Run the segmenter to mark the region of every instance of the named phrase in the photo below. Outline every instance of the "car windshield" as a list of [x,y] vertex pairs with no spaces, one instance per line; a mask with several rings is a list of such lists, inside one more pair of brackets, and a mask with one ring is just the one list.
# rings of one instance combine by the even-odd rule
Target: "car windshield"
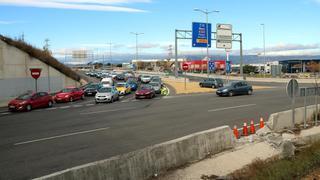
[[237,83],[235,82],[230,82],[225,85],[227,87],[231,87],[235,85]]
[[69,88],[64,88],[66,89],[62,89],[61,92],[64,93],[72,92],[73,89]]
[[142,76],[142,78],[150,78],[150,76]]
[[23,94],[17,97],[16,99],[19,100],[26,100],[31,98],[32,94],[26,93],[27,94]]
[[115,85],[117,86],[115,87],[125,87],[127,85],[123,83],[119,83]]
[[109,93],[113,90],[110,88],[102,88],[97,91],[100,93]]
[[149,83],[149,85],[154,86],[159,86],[159,83]]
[[89,86],[86,88],[90,88],[97,89],[99,86],[99,84],[94,84]]

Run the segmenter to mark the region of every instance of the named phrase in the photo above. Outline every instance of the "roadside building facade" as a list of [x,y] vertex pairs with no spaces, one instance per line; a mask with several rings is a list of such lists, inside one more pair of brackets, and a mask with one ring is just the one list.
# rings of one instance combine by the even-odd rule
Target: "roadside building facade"
[[30,68],[41,68],[41,75],[38,81],[38,91],[56,92],[67,86],[78,86],[82,83],[85,83],[85,80],[81,78],[81,76],[55,59],[49,54],[41,50],[35,48],[31,46],[20,40],[14,40],[0,35],[0,101],[5,101],[9,99],[27,91],[35,91],[35,80],[31,77]]

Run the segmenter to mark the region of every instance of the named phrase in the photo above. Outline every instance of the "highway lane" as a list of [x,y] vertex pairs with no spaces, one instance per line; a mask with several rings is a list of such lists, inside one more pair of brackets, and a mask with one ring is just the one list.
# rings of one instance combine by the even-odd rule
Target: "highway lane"
[[[27,179],[44,175],[71,167],[125,153],[193,133],[223,125],[239,125],[254,118],[257,123],[260,116],[266,117],[272,113],[284,110],[290,109],[290,102],[283,88],[256,91],[252,96],[218,97],[213,94],[204,94],[167,97],[163,99],[119,102],[112,104],[103,104],[64,109],[43,110],[27,113],[21,113],[0,117],[0,179]],[[303,105],[302,99],[297,99],[298,107]]]

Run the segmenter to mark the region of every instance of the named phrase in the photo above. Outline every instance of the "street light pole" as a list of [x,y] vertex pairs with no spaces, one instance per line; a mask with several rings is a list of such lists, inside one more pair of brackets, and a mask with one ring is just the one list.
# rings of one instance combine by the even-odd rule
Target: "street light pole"
[[[210,60],[209,55],[209,33],[212,33],[210,32],[209,32],[209,28],[208,15],[211,13],[217,13],[221,12],[216,10],[214,11],[208,11],[207,9],[203,10],[196,8],[195,7],[194,11],[198,11],[204,13],[206,16],[206,33],[207,43],[206,47],[207,53],[207,75],[209,78],[209,58]],[[201,71],[203,72],[202,64],[202,60],[201,63]]]
[[109,58],[111,66],[112,69],[112,47],[113,43],[111,42],[106,44],[109,45]]
[[261,25],[263,29],[263,41],[264,55],[264,79],[266,76],[266,51],[265,36],[265,24],[264,23],[262,24]]
[[[132,32],[130,33],[136,36],[136,57],[135,58],[137,62],[138,59],[138,36],[143,34],[145,33]],[[132,65],[132,60],[131,63]]]

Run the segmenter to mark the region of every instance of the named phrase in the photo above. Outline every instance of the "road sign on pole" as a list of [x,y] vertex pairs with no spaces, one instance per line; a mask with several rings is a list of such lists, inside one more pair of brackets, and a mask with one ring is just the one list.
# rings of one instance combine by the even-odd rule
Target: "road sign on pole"
[[298,97],[299,91],[299,85],[296,79],[291,79],[288,83],[286,89],[287,95],[291,98],[292,102],[292,127],[296,126],[295,125],[295,99],[297,95]]
[[43,69],[39,68],[30,68],[31,75],[35,80],[35,91],[37,92],[38,87],[37,86],[37,80],[41,75],[41,70]]
[[206,47],[210,48],[211,46],[211,33],[212,29],[211,28],[211,24],[208,24],[208,29],[207,27],[207,23],[192,22],[192,47]]
[[213,72],[215,69],[215,61],[209,61],[208,63],[209,67],[209,71]]
[[216,35],[216,48],[228,49],[232,49],[232,25],[230,24],[217,24]]

